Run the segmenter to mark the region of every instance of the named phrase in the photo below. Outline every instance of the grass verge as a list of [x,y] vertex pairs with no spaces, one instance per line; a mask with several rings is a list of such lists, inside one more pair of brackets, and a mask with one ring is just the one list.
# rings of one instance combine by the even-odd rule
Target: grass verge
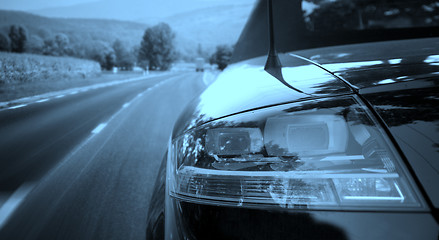
[[73,88],[87,86],[95,84],[127,79],[132,78],[139,77],[143,76],[142,73],[134,72],[120,72],[116,74],[109,72],[103,72],[101,73],[95,74],[84,77],[62,77],[55,79],[46,79],[38,81],[28,82],[21,82],[10,84],[4,85],[6,84],[0,85],[0,102],[4,102],[26,97],[38,95],[50,92],[63,90]]

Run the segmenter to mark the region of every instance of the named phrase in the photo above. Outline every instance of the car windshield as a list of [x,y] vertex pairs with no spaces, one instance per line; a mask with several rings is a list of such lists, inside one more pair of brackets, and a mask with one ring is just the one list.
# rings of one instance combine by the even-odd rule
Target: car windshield
[[[374,0],[279,0],[273,2],[274,27],[276,47],[279,52],[285,52],[322,47],[382,41],[420,38],[433,37],[439,36],[439,0],[388,0],[384,1]],[[267,54],[268,40],[267,5],[266,1],[259,1],[236,46],[232,62],[235,62]]]
[[303,18],[307,30],[313,32],[328,32],[348,30],[356,30],[360,31],[370,29],[380,29],[413,28],[438,26],[439,22],[439,2],[430,0],[409,0],[387,1],[365,0],[304,0],[301,5],[303,14]]

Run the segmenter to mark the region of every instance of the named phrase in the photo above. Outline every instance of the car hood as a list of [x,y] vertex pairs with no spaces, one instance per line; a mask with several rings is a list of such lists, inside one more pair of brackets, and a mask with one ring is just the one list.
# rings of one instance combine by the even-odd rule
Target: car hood
[[242,112],[290,102],[300,101],[313,98],[318,98],[353,93],[345,84],[332,74],[309,62],[287,53],[279,55],[283,65],[282,71],[284,78],[288,83],[302,92],[295,91],[283,84],[264,70],[266,57],[259,57],[231,65],[223,72],[217,78],[203,93],[190,104],[177,122],[174,132],[174,136],[181,134],[184,131],[210,121]]
[[266,56],[258,57],[230,65],[202,95],[194,100],[182,116],[182,121],[191,119],[191,124],[180,122],[178,131],[183,131],[209,121],[241,112],[263,107],[313,98],[318,98],[352,93],[349,87],[338,78],[343,79],[363,91],[377,91],[381,88],[393,87],[406,88],[406,83],[417,80],[436,79],[439,75],[439,56],[436,51],[439,47],[439,38],[426,39],[406,40],[347,45],[297,51],[290,53],[279,54],[284,78],[289,84],[303,92],[303,93],[292,90],[264,71]]
[[353,85],[361,89],[375,86],[400,82],[405,82],[422,79],[437,78],[439,75],[439,38],[428,38],[424,39],[419,39],[379,42],[347,45],[341,46],[321,48],[294,52],[296,54],[315,62],[334,74],[346,80]]

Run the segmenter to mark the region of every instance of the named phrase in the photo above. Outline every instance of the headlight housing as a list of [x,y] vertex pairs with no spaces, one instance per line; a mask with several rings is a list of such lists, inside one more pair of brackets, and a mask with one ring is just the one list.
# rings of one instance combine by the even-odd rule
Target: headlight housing
[[426,207],[422,199],[393,145],[367,108],[361,105],[361,101],[353,97],[312,100],[267,108],[223,118],[203,125],[175,138],[171,145],[168,161],[168,189],[171,196],[185,201],[237,206],[278,206],[287,208],[378,210],[417,210]]

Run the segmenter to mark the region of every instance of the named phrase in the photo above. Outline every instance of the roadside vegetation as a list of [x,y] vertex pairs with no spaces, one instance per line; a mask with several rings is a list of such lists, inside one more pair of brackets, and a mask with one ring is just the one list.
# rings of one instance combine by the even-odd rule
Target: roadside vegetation
[[61,57],[45,56],[30,54],[21,54],[0,52],[0,102],[56,91],[102,83],[119,80],[125,80],[130,78],[143,76],[141,72],[124,71],[117,74],[110,72],[102,72],[99,63],[90,60],[86,60],[68,57]]
[[97,62],[93,61],[73,58],[44,56],[31,54],[23,54],[0,52],[0,85],[17,83],[38,81],[42,79],[52,79],[63,78],[80,77],[84,78],[88,76],[94,76],[101,72],[100,66]]
[[[114,66],[123,68],[119,64],[123,64],[124,69],[133,67],[136,61],[136,51],[140,43],[143,32],[149,25],[139,23],[113,20],[49,18],[23,12],[0,10],[0,51],[36,54],[50,56],[66,56],[97,61],[101,66],[103,70],[111,70]],[[124,57],[118,59],[117,54],[122,52],[132,56],[127,65],[127,59]],[[24,43],[23,48],[19,49],[12,47],[18,43]],[[119,44],[118,49],[113,48],[115,44]]]
[[115,66],[120,70],[132,70],[136,65],[148,70],[168,70],[176,59],[177,55],[174,42],[175,34],[169,26],[165,23],[161,23],[145,29],[143,37],[137,39],[138,43],[130,48],[128,43],[118,38],[111,42],[107,41],[99,40],[82,41],[77,39],[72,41],[68,34],[62,32],[54,33],[50,30],[46,29],[39,29],[36,34],[30,34],[26,27],[21,25],[13,24],[5,28],[7,33],[0,32],[0,51],[16,53],[28,53],[40,55],[62,57],[71,57],[95,61],[100,64],[101,69],[111,71]]
[[[0,51],[22,53],[29,53],[50,56],[65,56],[92,60],[98,62],[103,70],[111,70],[114,66],[121,70],[131,71],[136,66],[151,70],[168,70],[174,61],[194,62],[196,58],[202,58],[208,61],[215,52],[214,44],[218,44],[216,51],[223,45],[218,45],[220,38],[200,38],[201,42],[186,41],[184,36],[192,35],[193,29],[185,27],[188,24],[178,24],[175,20],[169,19],[170,25],[165,23],[149,26],[145,24],[125,21],[90,19],[71,19],[49,18],[23,12],[9,11],[0,10]],[[223,57],[218,59],[212,64],[216,64],[223,69],[223,62],[228,59]],[[216,35],[210,32],[206,36],[210,37]],[[173,30],[174,24],[178,31]],[[201,16],[207,17],[205,12]],[[232,38],[229,35],[226,39]]]
[[0,51],[16,53],[28,53],[48,56],[65,57],[63,56],[92,60],[100,64],[102,70],[112,70],[113,67],[119,67],[124,69],[131,70],[135,63],[135,57],[136,53],[134,48],[130,50],[127,44],[118,39],[111,43],[99,40],[92,40],[88,42],[78,41],[72,41],[67,34],[61,32],[53,33],[49,30],[45,29],[40,30],[39,35],[32,34],[23,26],[14,24],[9,26],[7,34],[0,32]]
[[232,56],[233,51],[233,47],[228,45],[219,45],[216,47],[216,51],[210,56],[209,61],[209,62],[211,65],[216,64],[218,68],[218,69],[223,70],[226,68],[230,61]]
[[[144,71],[153,70],[165,71],[170,69],[176,60],[195,61],[195,58],[202,58],[222,70],[226,67],[231,57],[233,47],[226,45],[218,45],[215,52],[204,49],[202,44],[198,44],[195,55],[187,56],[176,49],[176,34],[168,24],[162,23],[152,26],[148,26],[136,23],[109,20],[51,19],[21,12],[5,11],[0,10],[3,15],[0,19],[0,96],[2,100],[72,87],[84,84],[92,78],[113,79],[110,74],[117,67],[119,79],[125,75],[140,75],[141,67]],[[143,31],[143,36],[137,33]],[[137,72],[131,72],[135,67]]]

